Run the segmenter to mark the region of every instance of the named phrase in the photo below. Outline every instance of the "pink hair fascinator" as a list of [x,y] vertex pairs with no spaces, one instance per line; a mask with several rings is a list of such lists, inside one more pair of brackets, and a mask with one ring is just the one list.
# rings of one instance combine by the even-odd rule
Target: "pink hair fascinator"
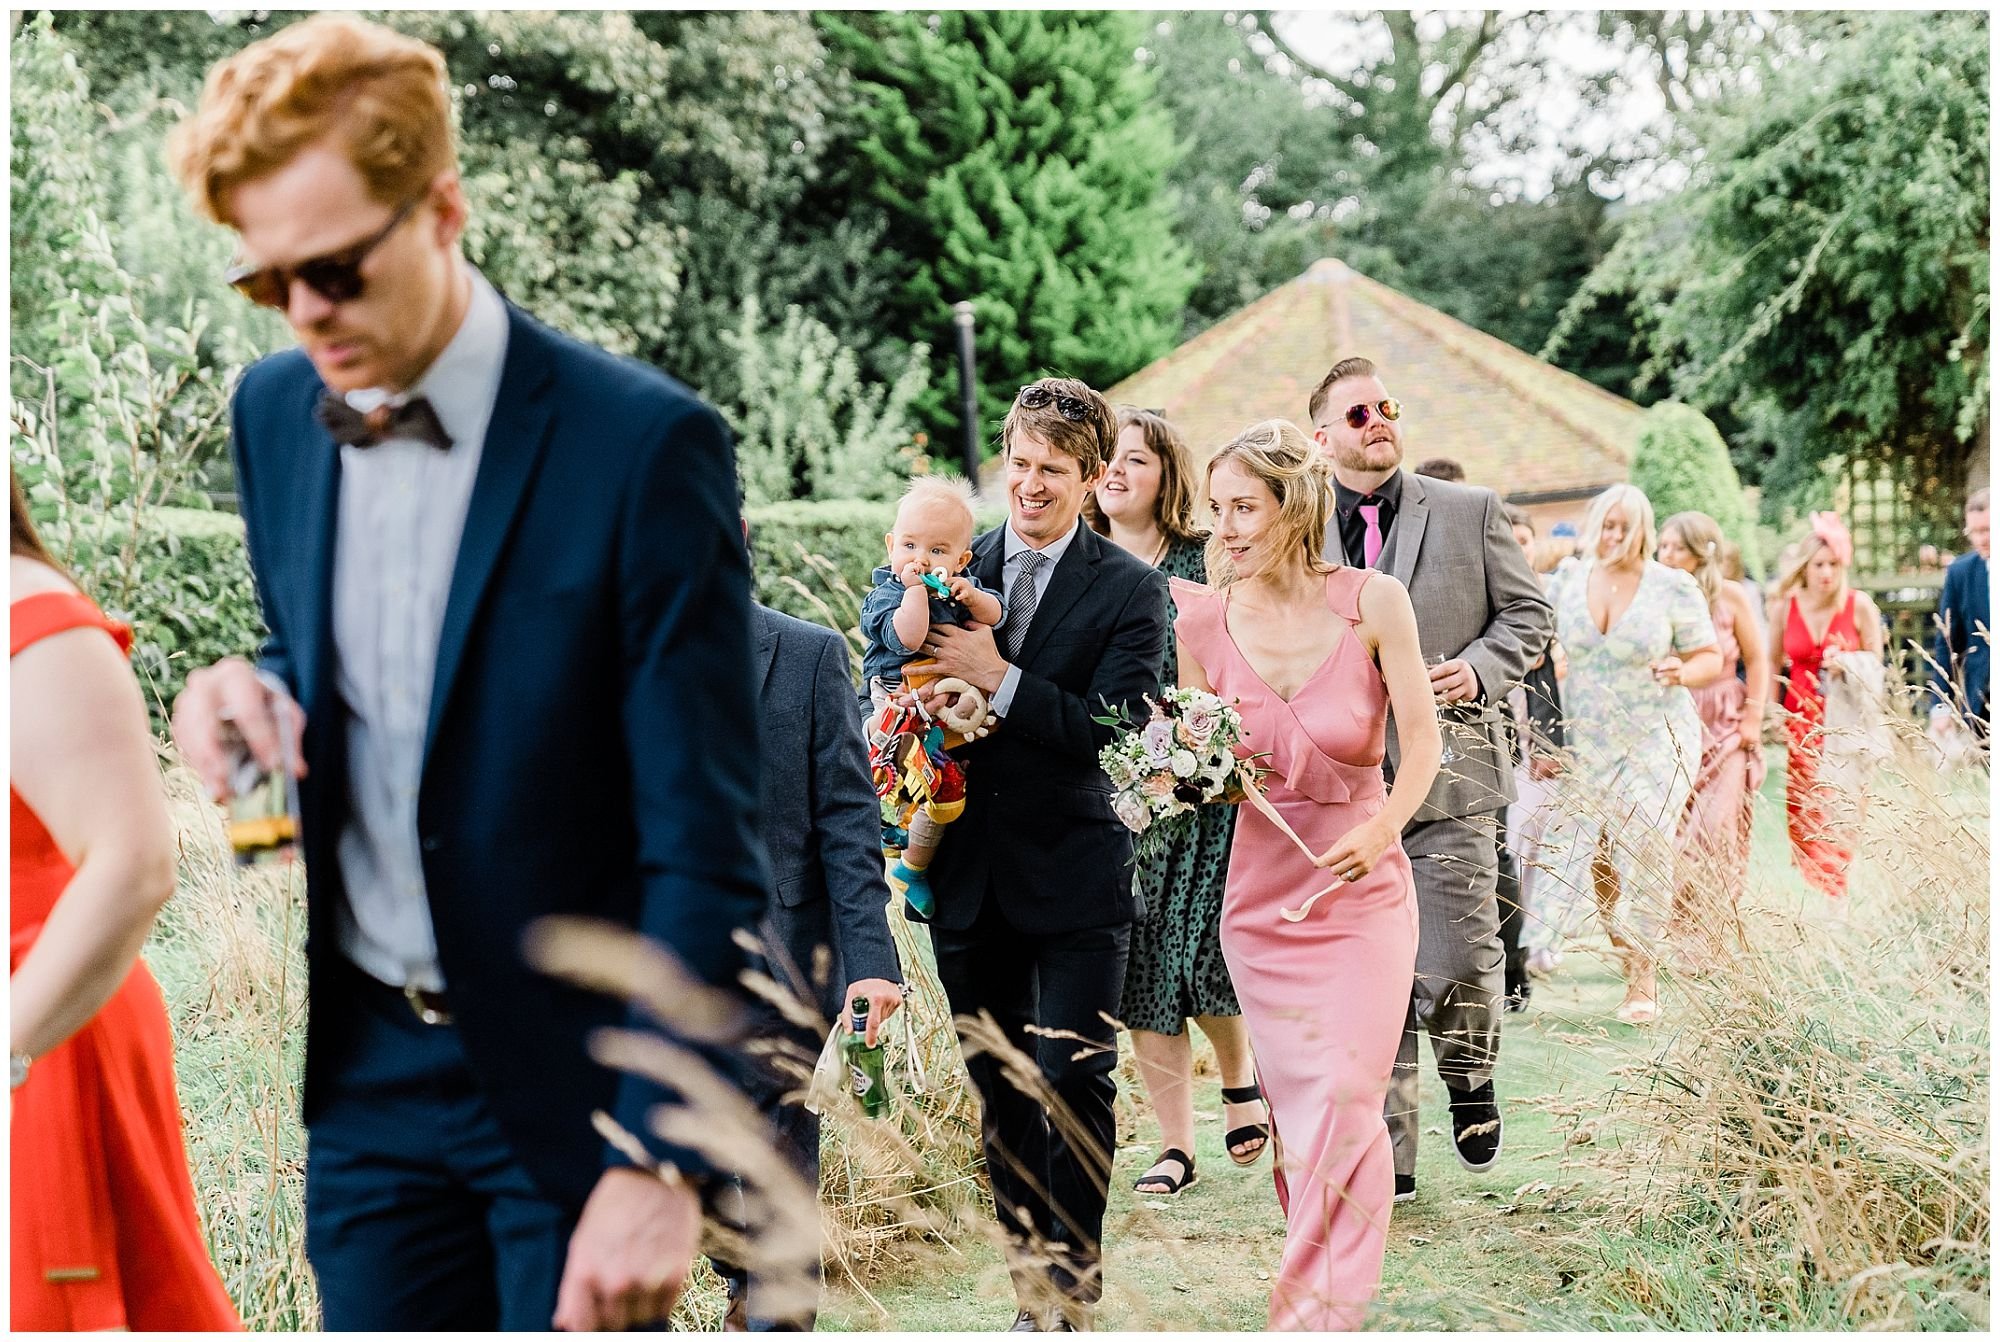
[[1853,557],[1853,544],[1850,532],[1837,514],[1831,511],[1811,513],[1810,524],[1813,535],[1825,545],[1842,565],[1850,565]]

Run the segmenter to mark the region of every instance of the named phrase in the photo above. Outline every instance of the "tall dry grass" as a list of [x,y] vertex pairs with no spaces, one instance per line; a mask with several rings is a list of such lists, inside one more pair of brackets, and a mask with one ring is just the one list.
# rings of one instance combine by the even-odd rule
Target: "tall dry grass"
[[305,1019],[303,871],[235,866],[218,811],[203,798],[196,777],[164,752],[162,762],[180,838],[180,880],[144,952],[165,993],[175,1034],[177,1079],[197,1200],[214,1261],[248,1328],[284,1332],[316,1327],[319,1310],[316,1286],[304,1266],[303,1205],[304,1134],[298,1116]]
[[1737,948],[1697,973],[1667,967],[1664,1024],[1632,1052],[1610,1097],[1568,1108],[1570,1168],[1591,1178],[1587,1227],[1555,1247],[1568,1290],[1519,1319],[1528,1326],[1699,1329],[1985,1328],[1989,1320],[1990,814],[1984,770],[1945,774],[1904,704],[1893,703],[1882,719],[1894,747],[1869,778],[1866,812],[1840,807],[1858,849],[1849,909],[1832,909],[1821,895],[1751,891],[1738,927],[1707,929]]

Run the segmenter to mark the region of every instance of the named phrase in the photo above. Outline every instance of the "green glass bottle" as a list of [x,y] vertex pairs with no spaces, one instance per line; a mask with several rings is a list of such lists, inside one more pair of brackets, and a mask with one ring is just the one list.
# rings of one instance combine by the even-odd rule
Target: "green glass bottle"
[[843,1054],[848,1070],[849,1085],[866,1117],[878,1118],[889,1110],[890,1094],[885,1065],[884,1048],[880,1042],[870,1047],[866,1042],[866,1029],[870,1003],[866,997],[856,996],[850,1003],[850,1030],[844,1043]]

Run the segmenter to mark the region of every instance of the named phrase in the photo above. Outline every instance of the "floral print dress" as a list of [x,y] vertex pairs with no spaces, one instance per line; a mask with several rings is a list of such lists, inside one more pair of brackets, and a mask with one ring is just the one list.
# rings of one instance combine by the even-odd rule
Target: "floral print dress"
[[1675,837],[1699,769],[1704,731],[1693,694],[1683,686],[1661,686],[1649,670],[1656,660],[1715,646],[1716,635],[1704,595],[1692,575],[1648,560],[1630,605],[1602,632],[1589,610],[1588,587],[1594,563],[1579,560],[1558,571],[1548,589],[1570,669],[1562,689],[1570,764],[1559,786],[1556,813],[1542,841],[1551,870],[1535,883],[1534,907],[1523,935],[1524,948],[1554,950],[1575,931],[1595,902],[1590,865],[1601,848],[1619,877],[1619,907],[1611,931],[1646,944],[1658,940],[1671,907]]

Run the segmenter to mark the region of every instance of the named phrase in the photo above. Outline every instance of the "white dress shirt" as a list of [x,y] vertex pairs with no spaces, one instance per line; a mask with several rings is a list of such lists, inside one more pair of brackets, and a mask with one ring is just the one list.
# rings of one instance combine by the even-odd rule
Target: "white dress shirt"
[[[1038,551],[1046,560],[1033,576],[1036,592],[1036,615],[1040,614],[1040,602],[1045,596],[1057,566],[1084,523],[1080,518],[1071,532]],[[1035,548],[1017,535],[1009,522],[1004,535],[1004,560],[1001,589],[1011,608],[1012,585],[1021,568],[1021,557]],[[1021,676],[1020,667],[1010,664],[998,689],[990,701],[990,708],[998,716],[1005,717],[1016,693]]]
[[[453,443],[447,452],[412,439],[387,439],[368,449],[342,445],[334,581],[333,632],[339,692],[347,710],[348,819],[335,848],[347,897],[335,913],[339,947],[359,968],[389,985],[443,989],[419,848],[417,798],[441,627],[470,498],[499,389],[508,338],[505,304],[488,281],[471,267],[472,298],[459,330],[408,395],[427,397]],[[349,392],[347,402],[364,413],[392,398],[382,389]]]

